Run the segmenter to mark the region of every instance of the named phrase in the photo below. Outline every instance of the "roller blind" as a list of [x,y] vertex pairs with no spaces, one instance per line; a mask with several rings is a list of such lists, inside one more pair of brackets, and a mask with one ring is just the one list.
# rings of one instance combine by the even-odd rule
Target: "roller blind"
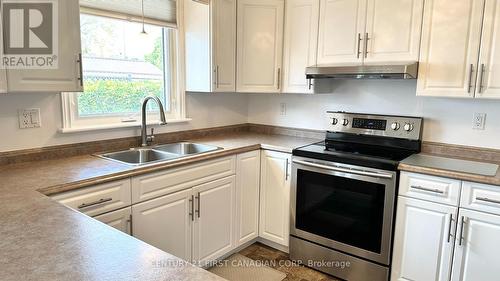
[[[80,0],[81,12],[89,14],[104,16],[138,22],[142,22],[142,0]],[[144,8],[145,22],[149,24],[159,25],[169,27],[176,27],[176,0],[144,0]]]

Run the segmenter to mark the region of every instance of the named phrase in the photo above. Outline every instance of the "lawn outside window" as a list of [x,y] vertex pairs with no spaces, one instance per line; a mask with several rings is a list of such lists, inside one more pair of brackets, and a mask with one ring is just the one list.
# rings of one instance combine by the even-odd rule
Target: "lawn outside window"
[[[69,132],[113,128],[139,126],[141,119],[141,102],[143,98],[153,95],[158,96],[164,105],[167,119],[171,122],[187,121],[184,117],[183,102],[177,82],[177,47],[178,43],[177,30],[160,26],[150,25],[145,26],[146,34],[142,34],[142,25],[138,23],[100,16],[81,14],[82,59],[83,63],[84,92],[78,93],[62,93],[63,113],[63,127],[62,132]],[[157,123],[159,119],[158,106],[154,103],[148,103],[148,122]]]

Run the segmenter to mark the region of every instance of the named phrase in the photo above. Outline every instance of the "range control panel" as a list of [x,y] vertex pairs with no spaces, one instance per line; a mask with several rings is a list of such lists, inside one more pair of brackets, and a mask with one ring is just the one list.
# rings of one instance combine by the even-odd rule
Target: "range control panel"
[[420,140],[422,130],[423,118],[414,117],[367,114],[340,112],[334,112],[332,111],[327,113],[329,119],[330,127],[329,131],[334,132],[340,132],[358,134],[381,136],[415,140]]

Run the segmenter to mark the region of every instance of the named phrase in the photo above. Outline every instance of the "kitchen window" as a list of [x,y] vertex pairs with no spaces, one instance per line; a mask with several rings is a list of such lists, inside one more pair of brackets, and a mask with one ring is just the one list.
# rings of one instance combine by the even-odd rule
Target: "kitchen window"
[[[63,132],[77,131],[115,127],[127,127],[139,125],[141,118],[141,102],[144,97],[152,95],[158,96],[163,103],[167,117],[170,121],[182,120],[183,114],[182,101],[177,84],[177,29],[150,24],[144,24],[144,33],[142,23],[108,17],[81,13],[82,60],[84,83],[84,92],[78,93],[63,93],[63,105],[64,117]],[[159,120],[158,113],[158,106],[154,103],[148,103],[148,120],[153,123]]]

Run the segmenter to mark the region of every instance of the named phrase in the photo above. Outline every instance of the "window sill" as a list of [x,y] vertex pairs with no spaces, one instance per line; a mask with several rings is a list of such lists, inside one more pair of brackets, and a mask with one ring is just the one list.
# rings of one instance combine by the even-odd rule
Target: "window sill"
[[[65,134],[82,132],[95,131],[113,129],[128,128],[141,127],[141,122],[123,122],[119,123],[100,125],[80,127],[64,128],[59,129],[59,132]],[[193,120],[189,118],[183,118],[179,119],[166,120],[168,124],[185,123]],[[158,121],[154,122],[148,122],[147,125],[158,125]]]

